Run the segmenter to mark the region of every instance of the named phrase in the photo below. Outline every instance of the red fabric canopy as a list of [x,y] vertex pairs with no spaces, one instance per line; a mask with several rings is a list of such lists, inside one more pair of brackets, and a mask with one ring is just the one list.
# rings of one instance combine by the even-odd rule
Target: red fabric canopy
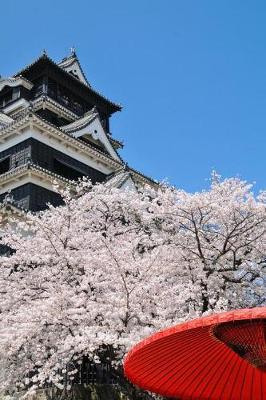
[[124,365],[125,374],[133,383],[142,388],[165,396],[185,400],[266,400],[266,307],[238,310],[202,318],[183,323],[155,334],[136,345],[127,355]]

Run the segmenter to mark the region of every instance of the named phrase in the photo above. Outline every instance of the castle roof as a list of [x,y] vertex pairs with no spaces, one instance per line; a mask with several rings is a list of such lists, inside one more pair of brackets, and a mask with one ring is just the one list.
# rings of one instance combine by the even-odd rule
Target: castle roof
[[[112,101],[106,97],[96,90],[92,88],[85,77],[85,75],[80,67],[80,71],[82,71],[79,76],[74,74],[70,68],[74,56],[64,59],[58,64],[51,59],[46,53],[44,53],[31,63],[21,70],[14,75],[14,78],[23,77],[30,81],[32,78],[40,75],[44,69],[48,69],[55,74],[60,75],[63,80],[64,78],[66,82],[71,82],[73,88],[74,88],[79,92],[82,97],[91,99],[92,97],[95,102],[95,104],[99,104],[102,108],[105,108],[107,113],[111,114],[118,111],[121,111],[122,107],[121,105]],[[80,62],[75,54],[75,63],[80,66]]]

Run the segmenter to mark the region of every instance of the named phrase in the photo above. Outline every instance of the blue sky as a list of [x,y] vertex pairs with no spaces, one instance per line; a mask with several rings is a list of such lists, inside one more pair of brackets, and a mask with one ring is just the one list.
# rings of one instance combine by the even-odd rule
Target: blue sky
[[123,104],[124,110],[111,118],[111,129],[114,137],[124,140],[125,146],[122,154],[131,166],[157,179],[167,178],[172,184],[190,191],[195,191],[205,187],[213,168],[225,177],[238,175],[244,179],[257,182],[257,189],[266,188],[266,2],[257,0],[225,0],[221,1],[205,0],[96,0],[52,0],[41,1],[31,0],[10,0],[1,3],[0,44],[0,75],[10,75],[35,59],[45,47],[52,59],[59,60],[68,53],[71,46],[75,46],[82,65],[91,84],[113,100]]

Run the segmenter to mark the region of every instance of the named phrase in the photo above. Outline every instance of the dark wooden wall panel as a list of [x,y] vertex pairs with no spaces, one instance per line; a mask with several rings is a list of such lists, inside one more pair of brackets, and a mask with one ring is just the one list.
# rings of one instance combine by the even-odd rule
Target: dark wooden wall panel
[[[66,154],[59,151],[36,140],[31,138],[26,140],[19,144],[8,149],[0,153],[0,160],[10,155],[10,169],[23,165],[30,161],[52,172],[57,173],[69,179],[73,179],[74,173],[68,176],[71,167],[77,171],[77,176],[87,176],[91,179],[93,183],[105,181],[106,175],[101,172],[74,159]],[[57,168],[58,161],[66,165],[65,171]]]
[[[30,210],[34,212],[46,209],[47,207],[47,203],[51,203],[52,205],[57,206],[63,204],[62,199],[60,195],[56,193],[31,183],[28,183],[12,190],[10,195],[13,197],[14,205],[15,205],[26,210]],[[5,199],[6,193],[0,195],[0,203]]]

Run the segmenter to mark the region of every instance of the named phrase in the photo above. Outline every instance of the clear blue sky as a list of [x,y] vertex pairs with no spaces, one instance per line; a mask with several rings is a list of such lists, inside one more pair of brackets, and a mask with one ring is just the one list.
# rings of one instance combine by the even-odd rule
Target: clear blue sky
[[168,178],[172,184],[190,191],[198,190],[206,186],[211,170],[215,169],[225,177],[237,175],[247,180],[257,182],[257,189],[266,187],[266,2],[262,0],[193,0],[74,0],[32,1],[7,0],[1,2],[0,43],[0,74],[5,76],[14,73],[28,63],[32,62],[45,48],[53,59],[58,60],[67,54],[70,47],[74,45],[89,80],[93,86],[115,101],[122,103],[124,107],[123,111],[113,116],[111,126],[114,137],[125,140],[125,147],[122,154],[130,165],[157,179]]

